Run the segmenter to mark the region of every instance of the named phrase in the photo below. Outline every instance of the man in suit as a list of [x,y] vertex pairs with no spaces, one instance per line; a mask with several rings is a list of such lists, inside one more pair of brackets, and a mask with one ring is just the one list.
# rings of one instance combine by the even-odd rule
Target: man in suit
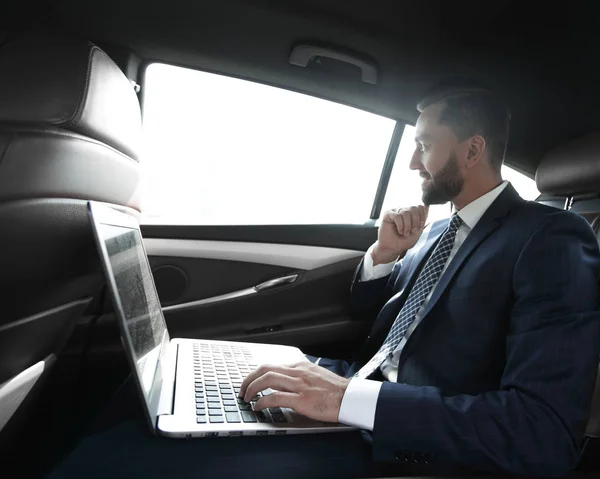
[[[363,350],[350,361],[311,358],[316,364],[307,362],[287,367],[263,365],[245,379],[240,395],[248,400],[267,387],[277,391],[258,400],[254,408],[290,407],[312,418],[356,426],[372,435],[374,460],[404,459],[410,462],[448,461],[478,469],[551,476],[564,474],[577,464],[598,365],[600,321],[596,300],[596,281],[600,267],[600,256],[595,236],[586,221],[577,215],[522,200],[512,186],[500,177],[508,136],[509,113],[503,103],[483,89],[437,88],[419,104],[420,116],[416,125],[416,148],[409,167],[421,172],[424,205],[386,212],[375,244],[368,250],[352,284],[352,300],[358,312],[375,318]],[[428,205],[451,201],[456,211],[452,218],[426,227]]]
[[[149,436],[143,420],[120,422],[88,437],[55,472],[52,478],[186,477],[385,477],[447,471],[458,464],[474,470],[489,470],[540,476],[561,476],[577,463],[598,364],[600,317],[596,304],[596,280],[600,267],[600,253],[591,227],[577,215],[522,200],[509,183],[503,182],[500,173],[508,136],[508,112],[492,94],[478,89],[438,89],[424,100],[416,127],[416,149],[410,165],[423,176],[423,205],[386,212],[376,242],[368,251],[353,281],[351,298],[358,315],[374,322],[363,349],[350,361],[319,358],[286,367],[263,365],[246,378],[239,393],[248,400],[269,387],[276,391],[255,402],[256,411],[268,407],[290,407],[312,418],[356,426],[360,431],[294,436],[215,438],[181,441]],[[450,219],[427,225],[427,205],[452,201],[457,213]],[[436,469],[421,469],[414,465],[430,463]],[[140,405],[136,395],[124,404]],[[117,402],[114,411],[127,409]]]

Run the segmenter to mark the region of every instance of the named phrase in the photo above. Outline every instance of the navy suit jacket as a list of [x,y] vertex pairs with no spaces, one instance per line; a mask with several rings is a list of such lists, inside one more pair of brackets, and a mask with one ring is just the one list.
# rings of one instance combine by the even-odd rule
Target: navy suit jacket
[[[437,285],[423,315],[423,319],[408,340],[399,359],[398,383],[384,382],[380,390],[372,435],[375,460],[434,459],[475,468],[521,474],[554,476],[564,474],[577,464],[593,391],[600,352],[600,316],[597,305],[597,280],[600,269],[600,254],[595,234],[581,216],[521,199],[509,184],[472,230]],[[372,313],[375,318],[364,348],[353,362],[321,361],[322,365],[349,377],[379,350],[420,271],[449,221],[445,220],[433,224],[386,278],[365,282],[354,280],[351,298],[356,311],[363,317]]]

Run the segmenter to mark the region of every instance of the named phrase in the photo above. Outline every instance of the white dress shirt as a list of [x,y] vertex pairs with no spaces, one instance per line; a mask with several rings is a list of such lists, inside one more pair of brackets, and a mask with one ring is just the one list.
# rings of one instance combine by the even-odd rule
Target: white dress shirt
[[[371,431],[374,425],[375,411],[379,393],[382,383],[378,381],[353,378],[350,382],[343,397],[338,420],[341,423]],[[444,267],[443,274],[470,232],[490,206],[505,188],[509,182],[503,181],[499,186],[478,198],[464,207],[457,213],[461,217],[462,223],[457,232],[453,248]],[[382,374],[388,381],[397,382],[399,356],[407,340],[421,321],[421,315],[438,283],[436,283],[422,305],[398,346],[380,366]],[[373,266],[371,252],[372,246],[365,255],[359,281],[374,280],[389,275],[394,267],[395,262]]]

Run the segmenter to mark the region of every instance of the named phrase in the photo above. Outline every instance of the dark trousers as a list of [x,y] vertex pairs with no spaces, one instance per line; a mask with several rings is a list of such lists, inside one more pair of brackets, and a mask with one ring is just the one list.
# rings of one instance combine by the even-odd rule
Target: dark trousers
[[343,478],[376,476],[378,467],[371,462],[369,446],[358,433],[340,433],[288,436],[218,438],[178,440],[150,436],[142,425],[127,421],[86,439],[51,475],[51,479],[66,478],[147,478],[171,479],[224,477],[232,478]]
[[69,478],[123,478],[132,479],[137,477],[171,479],[224,477],[268,479],[273,478],[330,478],[379,477],[400,472],[396,465],[376,463],[371,460],[371,445],[358,431],[348,432],[282,436],[181,439],[165,438],[151,435],[140,406],[141,400],[129,381],[119,392],[106,412],[101,416],[91,432],[50,475],[50,479]]
[[368,435],[359,431],[280,436],[173,439],[152,435],[143,413],[141,402],[133,383],[130,379],[118,392],[108,408],[98,419],[91,431],[50,475],[49,479],[135,478],[154,479],[221,478],[251,478],[262,479],[392,477],[411,476],[473,476],[475,472],[462,469],[419,466],[403,463],[378,463],[371,459],[372,450]]

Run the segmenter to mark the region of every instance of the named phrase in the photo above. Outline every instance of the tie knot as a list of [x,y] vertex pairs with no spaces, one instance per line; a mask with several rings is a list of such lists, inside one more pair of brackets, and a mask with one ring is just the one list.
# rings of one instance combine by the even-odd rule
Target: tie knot
[[461,225],[462,221],[460,217],[456,212],[451,218],[449,223],[448,230],[451,231],[456,232]]

